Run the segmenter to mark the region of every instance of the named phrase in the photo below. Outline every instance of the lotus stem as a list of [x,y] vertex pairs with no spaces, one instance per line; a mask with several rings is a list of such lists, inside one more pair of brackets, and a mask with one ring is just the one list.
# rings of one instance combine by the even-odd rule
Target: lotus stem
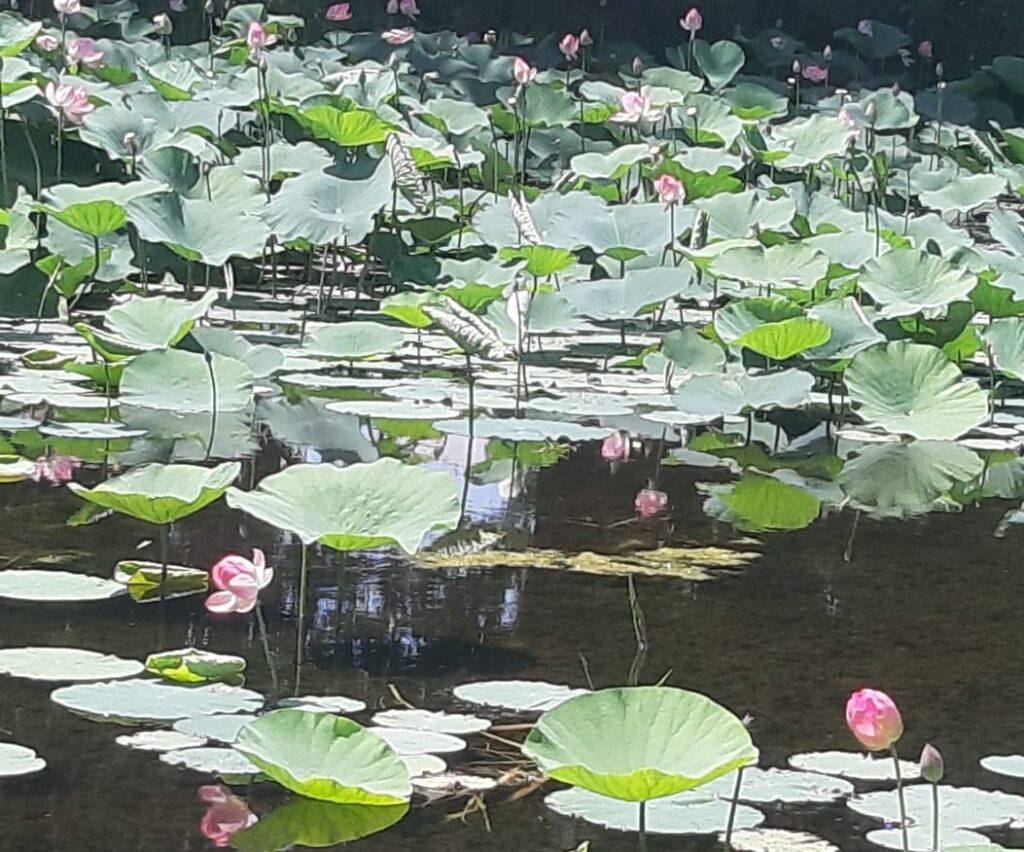
[[646,810],[647,802],[642,800],[639,804],[639,852],[647,852],[646,823]]
[[933,782],[932,787],[932,846],[933,852],[939,852],[939,816],[940,812],[939,791],[938,784]]
[[33,161],[36,190],[35,194],[37,198],[41,194],[42,178],[42,171],[38,153],[36,146],[29,130],[28,124],[23,124],[22,127],[31,155]]
[[58,112],[57,119],[56,148],[56,177],[58,184],[62,179],[63,151],[63,132],[64,120],[62,112]]
[[737,771],[737,776],[729,811],[724,839],[724,843],[727,849],[731,849],[731,837],[733,832],[738,805],[738,801],[742,783],[743,772],[745,767],[740,767]]
[[166,598],[166,584],[168,572],[169,529],[167,524],[161,524],[159,527],[159,536],[161,567],[160,594],[161,601]]
[[271,705],[275,704],[279,696],[279,685],[276,667],[274,663],[268,639],[268,633],[266,624],[262,609],[262,604],[258,604],[255,609],[257,626],[260,639],[271,680],[272,686]]
[[474,440],[475,403],[474,380],[471,357],[468,352],[464,352],[467,370],[468,388],[469,414],[467,449],[463,487],[460,504],[460,526],[467,512],[470,478],[470,472]]
[[211,383],[211,417],[210,434],[206,449],[206,461],[211,458],[216,433],[218,400],[217,385],[213,366],[212,355],[208,350],[204,350],[204,355]]
[[893,744],[890,749],[894,764],[896,787],[899,809],[902,844],[903,852],[909,852],[909,846],[907,820],[904,793],[901,772],[896,744]]
[[298,696],[301,686],[302,667],[304,660],[305,626],[305,615],[307,591],[307,578],[308,570],[307,545],[303,542],[301,546],[300,571],[300,580],[297,627],[296,662],[294,685],[294,694]]

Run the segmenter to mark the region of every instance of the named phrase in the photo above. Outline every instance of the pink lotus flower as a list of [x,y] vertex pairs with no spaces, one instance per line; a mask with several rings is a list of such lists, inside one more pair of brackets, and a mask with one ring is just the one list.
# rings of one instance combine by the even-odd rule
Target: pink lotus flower
[[694,7],[689,10],[684,17],[680,19],[680,25],[684,31],[690,32],[692,36],[701,30],[703,26],[703,18],[698,8]]
[[399,7],[399,12],[414,21],[420,14],[420,10],[417,3],[417,0],[400,0]]
[[668,496],[665,492],[648,488],[640,491],[636,496],[634,503],[635,510],[640,519],[646,520],[656,517],[664,512],[668,505]]
[[632,91],[625,92],[620,99],[620,111],[611,116],[609,120],[614,123],[629,124],[635,125],[643,121],[652,122],[660,120],[663,115],[663,110],[652,108],[648,89],[640,92]]
[[80,0],[53,0],[53,6],[55,11],[61,16],[66,16],[76,14],[81,11],[81,5]]
[[932,59],[934,54],[933,42],[929,40],[922,40],[918,46],[918,55],[922,58],[928,60]]
[[219,614],[237,613],[248,613],[254,609],[260,591],[272,582],[274,574],[273,569],[266,566],[265,557],[261,550],[254,548],[252,561],[235,553],[225,556],[212,567],[210,574],[212,584],[219,590],[208,597],[205,604],[208,611]]
[[169,0],[168,6],[171,11],[179,14],[185,12],[186,6],[184,0]]
[[574,61],[577,57],[580,46],[580,41],[578,37],[571,33],[564,36],[559,43],[559,48],[568,61]]
[[39,50],[45,53],[51,53],[57,50],[60,45],[59,39],[55,36],[49,34],[43,33],[36,38],[34,44]]
[[516,82],[521,85],[525,85],[531,82],[536,78],[538,71],[535,67],[530,66],[522,57],[515,57],[513,67],[513,76]]
[[388,44],[392,46],[399,46],[404,45],[412,41],[415,36],[415,31],[411,28],[399,28],[395,29],[390,29],[382,33],[381,38]]
[[654,183],[654,188],[658,195],[660,201],[669,207],[679,203],[684,200],[684,188],[681,182],[669,174],[662,174]]
[[71,66],[80,64],[90,67],[97,67],[103,63],[104,52],[97,49],[95,41],[90,38],[69,38],[65,46],[65,64]]
[[579,38],[579,42],[581,46],[585,47],[592,46],[594,42],[589,30],[585,28],[581,32]]
[[81,461],[73,456],[53,456],[51,457],[40,457],[35,463],[34,471],[29,475],[33,481],[40,482],[44,479],[56,486],[73,479],[74,471],[81,467]]
[[210,805],[203,816],[200,825],[200,833],[220,849],[228,846],[233,835],[239,831],[255,824],[259,820],[250,810],[246,802],[233,794],[229,788],[221,785],[205,785],[198,788],[199,798]]
[[399,0],[388,0],[386,7],[386,13],[389,15],[397,15],[399,11]]
[[828,69],[815,65],[808,65],[803,67],[802,72],[802,76],[809,81],[813,83],[821,83],[827,80],[828,76]]
[[887,750],[894,746],[903,734],[903,722],[897,707],[890,697],[883,692],[871,689],[863,689],[851,694],[846,706],[846,722],[856,739],[869,751],[878,751]]
[[251,56],[258,56],[262,51],[276,42],[276,36],[268,32],[262,24],[258,21],[254,21],[249,24],[246,35],[246,44]]
[[351,9],[351,3],[337,3],[328,7],[325,14],[326,19],[333,22],[343,22],[351,19],[353,16]]
[[933,784],[937,784],[943,779],[944,773],[944,761],[942,755],[935,747],[926,742],[922,750],[919,762],[921,776],[927,781]]
[[859,21],[857,29],[860,34],[870,38],[873,37],[873,21],[864,18],[863,20]]
[[62,117],[74,124],[79,124],[88,113],[92,112],[95,108],[93,104],[89,102],[86,88],[67,84],[58,84],[51,81],[46,86],[44,90],[44,96],[54,114]]
[[605,438],[602,443],[600,453],[603,460],[612,462],[623,461],[629,456],[630,444],[628,434],[622,431],[618,431]]

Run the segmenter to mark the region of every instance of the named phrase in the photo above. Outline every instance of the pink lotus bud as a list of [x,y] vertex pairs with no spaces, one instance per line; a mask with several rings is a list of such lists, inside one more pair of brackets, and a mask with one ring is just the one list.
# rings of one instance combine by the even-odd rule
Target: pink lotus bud
[[688,32],[694,34],[701,30],[703,26],[703,18],[698,8],[694,7],[688,11],[684,17],[680,19],[680,24],[683,30]]
[[580,43],[578,37],[570,33],[564,36],[559,43],[559,48],[568,61],[572,61],[576,59],[579,51]]
[[935,747],[930,744],[926,743],[922,750],[919,763],[921,776],[927,781],[933,784],[937,784],[943,779],[944,773],[944,762],[941,754]]
[[343,22],[351,19],[353,16],[351,9],[351,3],[337,3],[329,6],[325,13],[325,19],[334,22]]
[[642,489],[636,496],[634,503],[636,514],[642,519],[646,520],[656,517],[664,512],[668,505],[668,495],[664,492],[653,489]]
[[627,433],[618,431],[605,438],[602,443],[600,452],[602,460],[609,461],[621,461],[627,458],[629,454],[630,444]]
[[933,43],[929,40],[922,40],[918,46],[918,53],[921,58],[928,60],[933,59]]
[[272,45],[276,42],[276,36],[268,32],[262,24],[258,21],[254,21],[249,24],[246,35],[246,45],[251,55],[257,56],[266,48]]
[[813,83],[819,83],[823,82],[828,78],[828,70],[816,65],[808,65],[803,68],[802,73],[804,78]]
[[799,60],[795,59],[792,64],[791,68],[794,75],[800,75],[802,70],[802,66]]
[[681,182],[669,174],[662,174],[654,183],[654,188],[658,195],[660,201],[668,207],[682,202],[684,197],[684,188]]
[[513,65],[513,74],[515,81],[521,85],[525,85],[533,81],[536,77],[538,72],[536,68],[531,66],[522,57],[515,57]]
[[382,33],[381,38],[388,44],[392,46],[399,46],[404,45],[412,41],[415,36],[415,32],[410,28],[401,28],[397,29],[391,29]]
[[864,18],[863,20],[859,21],[857,29],[860,34],[870,38],[873,37],[873,21]]
[[411,19],[415,19],[421,14],[416,0],[400,0],[399,6],[399,10],[402,14]]
[[60,16],[64,16],[76,14],[81,11],[81,5],[80,0],[53,0],[53,5],[54,9]]
[[90,67],[97,67],[102,64],[104,52],[97,49],[95,41],[90,38],[69,38],[65,45],[65,61],[68,66],[72,66],[80,64]]
[[860,744],[870,751],[880,751],[889,749],[899,740],[904,731],[902,718],[897,707],[890,697],[883,692],[871,689],[863,689],[851,694],[846,706],[846,721],[849,728]]
[[39,50],[45,53],[51,53],[57,50],[60,46],[60,42],[58,38],[49,34],[43,33],[36,38],[34,44]]
[[584,28],[581,32],[579,36],[579,42],[581,46],[588,47],[593,45],[593,39],[588,29]]

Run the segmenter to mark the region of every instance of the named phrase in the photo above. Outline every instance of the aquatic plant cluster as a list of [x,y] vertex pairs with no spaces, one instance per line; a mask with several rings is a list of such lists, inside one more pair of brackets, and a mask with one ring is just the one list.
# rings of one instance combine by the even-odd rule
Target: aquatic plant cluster
[[[260,550],[223,556],[208,570],[172,562],[170,527],[219,502],[300,542],[297,622],[305,627],[310,553],[388,550],[411,557],[429,542],[424,568],[528,561],[551,569],[704,578],[703,568],[746,565],[756,553],[663,547],[626,557],[485,551],[501,538],[467,540],[470,483],[498,483],[505,499],[522,487],[523,471],[560,460],[572,445],[590,444],[611,467],[653,457],[649,481],[623,510],[629,521],[655,525],[673,511],[660,475],[667,464],[728,468],[735,479],[701,483],[707,515],[745,531],[801,529],[832,508],[889,517],[952,509],[988,496],[1024,498],[1018,380],[1024,375],[1024,224],[1018,210],[1024,179],[1024,131],[970,123],[988,108],[975,90],[947,84],[933,47],[875,20],[836,32],[841,45],[810,52],[775,32],[761,42],[704,42],[701,10],[684,9],[668,65],[622,60],[586,30],[514,45],[416,30],[417,0],[390,0],[388,31],[352,32],[353,3],[324,9],[325,38],[303,45],[303,20],[252,4],[202,7],[204,41],[180,45],[173,36],[184,2],[145,20],[130,1],[96,6],[60,0],[45,23],[0,12],[0,309],[16,315],[0,385],[1,481],[64,485],[82,504],[69,523],[85,527],[115,512],[151,526],[159,554],[143,561],[126,552],[108,577],[19,565],[0,571],[0,598],[28,605],[84,603],[129,595],[141,604],[203,594],[209,618],[252,617],[274,687],[267,697],[244,686],[246,659],[187,646],[128,660],[74,647],[0,648],[0,672],[57,684],[52,701],[82,716],[125,725],[159,725],[117,739],[223,783],[201,785],[202,833],[215,845],[251,850],[334,845],[378,832],[404,818],[413,797],[466,800],[464,815],[487,812],[487,793],[502,787],[522,796],[548,778],[566,786],[544,799],[551,812],[640,833],[718,833],[735,848],[831,850],[826,840],[763,826],[762,804],[839,802],[884,824],[868,841],[905,852],[991,845],[977,830],[1011,827],[1024,811],[1019,795],[943,785],[943,758],[929,745],[916,765],[898,758],[903,719],[887,694],[861,689],[845,708],[851,734],[880,760],[842,751],[791,756],[788,769],[761,767],[746,721],[699,693],[658,685],[587,691],[537,682],[470,682],[454,689],[458,713],[400,705],[357,723],[366,705],[345,696],[281,695],[260,598],[280,569]],[[874,64],[911,59],[922,69],[918,94],[858,84]],[[40,772],[46,760],[27,747],[0,743],[0,777]],[[240,789],[255,780],[275,781],[291,798],[258,815]],[[506,748],[487,775],[436,756]],[[254,450],[274,442],[287,447],[278,470],[258,478]],[[1024,757],[986,757],[985,769],[1019,778]],[[988,73],[1005,86],[1021,85],[1020,66],[997,60]],[[523,744],[491,729],[500,709],[510,730],[530,718]],[[450,476],[447,442],[465,452],[458,477]],[[752,74],[744,48],[777,73]],[[858,793],[849,779],[896,785]]]

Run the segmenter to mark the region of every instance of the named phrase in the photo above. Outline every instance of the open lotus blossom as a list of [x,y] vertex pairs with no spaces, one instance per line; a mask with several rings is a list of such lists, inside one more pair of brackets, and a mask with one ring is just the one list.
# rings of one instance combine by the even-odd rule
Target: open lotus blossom
[[185,11],[186,7],[184,0],[169,0],[168,5],[169,9],[173,12],[178,13],[182,13]]
[[647,488],[642,490],[636,495],[634,506],[636,513],[640,519],[651,519],[663,513],[667,508],[669,499],[667,493],[655,489]]
[[205,785],[198,788],[198,797],[209,805],[200,822],[200,833],[218,848],[227,847],[233,835],[239,831],[255,824],[259,820],[250,810],[246,802],[232,793],[230,789],[222,785]]
[[917,50],[919,56],[924,59],[929,60],[933,58],[934,50],[932,41],[928,40],[924,40],[919,43]]
[[594,43],[593,39],[588,29],[584,28],[581,32],[579,38],[579,42],[581,46],[586,47],[592,46]]
[[630,444],[628,433],[622,431],[618,431],[605,438],[602,443],[600,452],[602,460],[614,462],[624,460],[629,456]]
[[873,21],[864,18],[863,20],[859,21],[857,29],[860,34],[870,38],[874,36],[873,27]]
[[53,5],[54,9],[59,15],[64,16],[76,14],[81,11],[81,5],[80,0],[53,0]]
[[231,554],[223,558],[212,567],[210,573],[211,582],[218,590],[208,597],[205,604],[208,611],[219,614],[234,613],[248,613],[255,608],[260,591],[269,585],[274,575],[273,569],[267,567],[264,554],[260,549],[254,549],[252,561],[238,554]]
[[98,49],[94,40],[90,38],[74,38],[68,40],[65,46],[65,61],[68,66],[81,64],[90,67],[97,67],[102,64],[104,53]]
[[249,24],[246,35],[246,44],[249,51],[250,55],[257,56],[266,48],[272,45],[276,42],[276,36],[268,32],[264,26],[258,21],[254,21]]
[[399,46],[407,44],[412,41],[415,36],[415,31],[411,28],[397,28],[387,30],[382,33],[381,38],[388,44],[392,46]]
[[654,188],[658,195],[660,201],[668,207],[682,202],[684,198],[684,188],[681,182],[669,174],[664,174],[655,180],[654,184]]
[[328,7],[325,14],[326,19],[333,22],[343,22],[351,19],[353,16],[351,9],[351,3],[337,3]]
[[568,61],[572,61],[576,59],[580,48],[580,39],[570,32],[563,37],[559,43],[559,48]]
[[73,479],[74,471],[81,467],[81,461],[73,456],[53,456],[51,457],[40,457],[35,463],[34,469],[30,476],[34,481],[39,482],[45,479],[54,485],[60,485]]
[[883,692],[871,689],[862,689],[850,695],[846,707],[846,722],[856,739],[869,751],[879,751],[891,749],[903,734],[903,723],[899,710],[891,698]]
[[417,0],[400,0],[399,8],[400,13],[413,20],[417,18],[420,14],[420,10],[417,3]]
[[51,53],[57,50],[60,46],[60,40],[54,35],[44,33],[35,38],[34,44],[39,50],[45,53]]
[[693,35],[700,31],[703,27],[703,18],[701,13],[697,7],[692,7],[680,20],[680,24],[683,30],[687,31]]
[[828,76],[828,69],[813,64],[804,66],[802,70],[802,76],[810,82],[815,83],[821,83],[827,80]]
[[94,105],[89,101],[87,92],[84,87],[60,83],[60,84],[50,81],[44,89],[44,97],[54,113],[72,123],[80,124],[84,117],[95,109]]
[[660,120],[664,114],[663,110],[652,107],[649,91],[645,89],[640,92],[628,91],[620,97],[620,110],[608,119],[614,123],[629,124],[638,124],[642,122],[652,122]]
[[513,65],[513,76],[515,81],[521,85],[525,85],[533,81],[536,77],[538,72],[537,68],[530,66],[528,62],[521,57],[515,57]]

